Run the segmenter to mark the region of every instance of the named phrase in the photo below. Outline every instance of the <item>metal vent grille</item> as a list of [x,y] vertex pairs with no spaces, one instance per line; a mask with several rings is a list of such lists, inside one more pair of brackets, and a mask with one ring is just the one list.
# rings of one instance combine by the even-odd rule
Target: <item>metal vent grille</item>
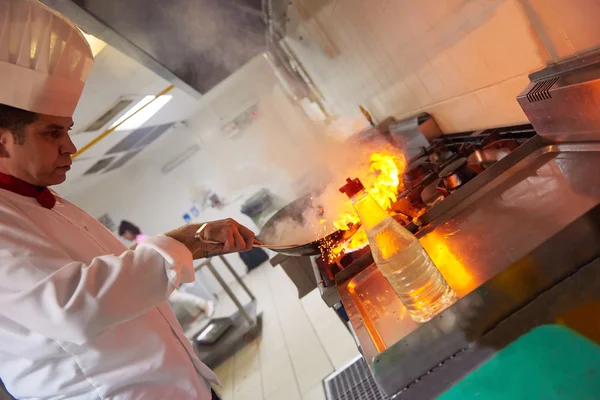
[[535,84],[533,88],[526,95],[529,102],[534,102],[551,99],[552,98],[549,89],[557,82],[559,78],[557,77],[552,79],[541,81]]
[[106,155],[128,151],[134,149],[141,140],[155,128],[153,127],[147,127],[143,128],[140,128],[131,132],[125,137],[115,145],[106,152]]
[[133,131],[106,152],[98,162],[85,172],[85,176],[103,171],[104,173],[112,171],[123,166],[171,128],[175,123],[170,123],[152,127],[140,128]]
[[85,128],[82,132],[87,132],[96,131],[100,129],[106,125],[110,121],[119,114],[127,108],[133,103],[133,99],[121,99],[100,117]]
[[328,400],[386,400],[387,398],[381,389],[379,388],[362,356],[358,356],[345,368],[337,371],[325,379],[324,383]]
[[115,158],[115,156],[110,157],[104,158],[98,161],[84,173],[84,175],[88,175],[96,173],[102,170],[110,164]]
[[103,172],[106,173],[114,170],[121,167],[131,160],[134,157],[139,154],[142,150],[137,150],[125,154],[118,159],[114,162],[107,168]]
[[136,144],[136,148],[139,148],[144,147],[150,144],[154,141],[175,124],[172,123],[168,123],[170,124],[165,124],[154,127],[150,134],[146,135],[141,141]]

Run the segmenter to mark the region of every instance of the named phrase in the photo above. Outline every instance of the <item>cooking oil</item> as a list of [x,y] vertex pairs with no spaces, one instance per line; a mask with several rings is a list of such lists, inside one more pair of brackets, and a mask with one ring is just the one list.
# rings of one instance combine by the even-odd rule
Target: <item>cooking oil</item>
[[412,319],[420,323],[426,322],[454,303],[457,299],[456,295],[439,271],[416,237],[407,230],[382,209],[364,188],[358,179],[354,180],[348,179],[347,185],[340,189],[350,197],[358,214],[369,241],[375,262],[396,293],[407,309]]

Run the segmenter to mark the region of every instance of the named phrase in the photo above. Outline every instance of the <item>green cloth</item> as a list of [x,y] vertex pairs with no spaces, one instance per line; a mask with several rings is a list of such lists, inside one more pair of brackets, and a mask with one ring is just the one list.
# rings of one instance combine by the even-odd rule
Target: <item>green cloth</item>
[[583,400],[600,399],[600,346],[563,326],[557,325],[545,325],[534,329],[506,347],[459,382],[437,399],[444,400],[464,400],[473,399],[482,400],[555,399]]

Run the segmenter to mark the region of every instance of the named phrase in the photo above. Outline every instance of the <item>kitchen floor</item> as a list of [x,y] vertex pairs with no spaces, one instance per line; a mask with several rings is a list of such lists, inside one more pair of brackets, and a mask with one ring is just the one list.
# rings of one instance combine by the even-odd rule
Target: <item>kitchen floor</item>
[[[338,318],[334,311],[325,305],[316,289],[302,299],[298,299],[296,288],[281,268],[267,263],[247,274],[244,280],[256,297],[258,306],[263,314],[263,324],[262,335],[239,351],[232,357],[216,368],[215,372],[223,384],[221,395],[224,400],[318,400],[325,399],[322,380],[335,370],[341,368],[358,355],[357,347],[351,335]],[[215,315],[216,317],[228,315],[236,308],[225,293],[219,295],[220,300]],[[237,285],[233,285],[234,291],[244,303],[249,299]]]

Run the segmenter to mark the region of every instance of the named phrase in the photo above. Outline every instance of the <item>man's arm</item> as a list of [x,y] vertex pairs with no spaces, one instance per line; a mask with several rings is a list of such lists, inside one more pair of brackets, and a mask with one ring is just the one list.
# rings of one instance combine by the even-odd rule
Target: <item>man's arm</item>
[[[60,249],[56,247],[53,240],[42,233],[29,218],[12,210],[0,207],[0,314],[33,331],[50,338],[81,344],[115,325],[133,319],[166,300],[172,291],[182,283],[191,282],[195,279],[193,260],[206,254],[205,245],[194,237],[199,225],[188,225],[161,236],[148,238],[133,250],[128,250],[119,256],[111,255],[96,257],[88,264],[73,261]],[[209,236],[204,238],[222,244],[213,246],[216,251],[242,251],[252,247],[255,234],[232,220],[210,222]]]
[[88,265],[70,260],[61,250],[54,247],[52,240],[44,236],[28,219],[23,216],[0,212],[0,314],[31,330],[47,337],[81,344],[113,326],[136,317],[165,301],[173,290],[183,282],[192,282],[195,278],[191,253],[186,246],[167,236],[150,238],[134,250],[125,251],[121,256],[109,255],[94,258]]

